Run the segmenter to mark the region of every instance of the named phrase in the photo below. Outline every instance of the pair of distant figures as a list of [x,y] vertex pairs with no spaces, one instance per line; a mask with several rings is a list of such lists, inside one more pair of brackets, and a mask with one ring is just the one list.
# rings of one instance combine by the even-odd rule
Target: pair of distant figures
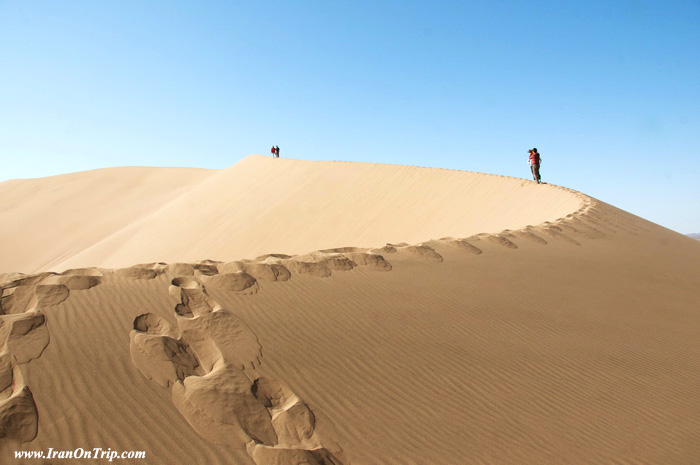
[[528,160],[530,165],[534,180],[539,184],[541,181],[539,170],[540,168],[541,158],[536,148],[528,149],[529,158]]
[[[529,158],[528,160],[530,165],[534,180],[539,184],[541,181],[539,170],[540,168],[541,158],[536,148],[528,150]],[[271,146],[271,153],[274,158],[279,158],[279,153],[280,151],[279,146]]]

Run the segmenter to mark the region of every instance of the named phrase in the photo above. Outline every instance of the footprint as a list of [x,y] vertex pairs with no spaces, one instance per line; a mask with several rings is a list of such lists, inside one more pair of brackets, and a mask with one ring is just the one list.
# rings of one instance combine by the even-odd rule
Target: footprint
[[507,248],[516,249],[519,247],[506,237],[502,235],[489,234],[483,237],[488,241],[493,243]]
[[291,277],[291,273],[287,268],[279,264],[273,264],[253,263],[246,266],[246,271],[258,280],[273,281],[288,281]]
[[63,284],[38,284],[35,289],[35,293],[37,300],[36,304],[38,308],[57,305],[66,300],[69,296],[70,292],[68,287]]
[[257,280],[262,281],[286,281],[291,278],[291,274],[288,269],[280,264],[274,264],[238,261],[219,264],[218,269],[220,273],[233,273],[240,271],[247,273],[252,276]]
[[309,263],[317,263],[324,266],[330,270],[339,271],[347,271],[351,270],[357,265],[344,254],[336,253],[324,253],[319,251],[308,254],[294,256],[293,259],[300,262]]
[[11,279],[3,283],[3,288],[9,288],[14,287],[31,285],[35,285],[57,275],[52,272],[45,272],[32,275],[19,274]]
[[203,376],[191,376],[173,387],[173,401],[178,409],[198,433],[212,442],[223,444],[230,444],[232,439],[236,439],[238,444],[244,444],[252,440],[265,444],[273,445],[277,443],[277,436],[272,425],[270,413],[262,403],[258,401],[251,391],[251,382],[241,370],[220,361],[210,372]]
[[42,284],[57,284],[66,286],[70,291],[79,290],[87,290],[99,285],[102,281],[102,277],[95,275],[87,275],[77,274],[75,275],[58,275],[50,277],[42,281]]
[[341,271],[348,271],[353,269],[357,264],[347,257],[340,255],[333,255],[326,258],[322,258],[319,262],[327,267],[332,270]]
[[209,263],[196,263],[192,265],[195,271],[195,275],[213,276],[219,274],[218,266],[217,264]]
[[471,241],[483,241],[490,242],[494,244],[509,248],[516,249],[518,248],[516,244],[509,240],[508,237],[516,237],[509,230],[507,233],[508,238],[502,234],[480,233],[469,237],[464,240]]
[[395,253],[397,252],[397,248],[395,245],[391,244],[387,244],[381,248],[371,249],[367,252],[371,253],[375,253],[379,254],[386,253]]
[[30,311],[25,313],[6,315],[0,316],[0,353],[12,354],[15,357],[18,364],[23,364],[39,357],[47,346],[49,342],[49,332],[46,326],[46,320],[44,315],[39,311]]
[[176,289],[177,294],[176,295],[179,299],[180,293],[179,288],[186,289],[202,289],[201,285],[193,275],[188,276],[179,276],[173,279],[171,283]]
[[457,239],[458,240],[447,240],[448,244],[455,246],[461,250],[473,254],[481,254],[482,250],[465,240],[461,240]]
[[366,266],[372,270],[385,271],[392,271],[392,265],[380,254],[357,252],[350,252],[345,254],[359,266]]
[[11,354],[5,352],[0,358],[0,445],[17,445],[21,443],[32,441],[36,437],[38,429],[38,413],[31,392],[24,382],[21,370]]
[[26,311],[36,308],[38,301],[35,294],[35,285],[19,285],[21,286],[3,288],[0,295],[0,313],[6,315],[23,313]]
[[560,228],[553,226],[543,227],[542,231],[554,238],[559,239],[574,245],[580,246],[581,244],[577,241],[562,233]]
[[153,279],[157,277],[158,273],[152,269],[139,266],[135,266],[126,268],[118,269],[114,271],[115,276],[124,278],[133,279]]
[[194,268],[192,265],[185,263],[175,263],[173,264],[169,264],[167,268],[163,271],[172,275],[179,276],[194,276]]
[[167,322],[151,312],[138,316],[134,321],[134,328],[130,334],[130,353],[133,362],[146,379],[153,380],[164,387],[168,387],[189,376],[203,373],[193,352],[186,341],[175,338],[175,333]]
[[248,368],[255,368],[260,365],[262,350],[257,337],[244,321],[232,313],[225,310],[216,302],[210,298],[203,286],[199,288],[181,288],[181,303],[176,306],[177,321],[183,336],[190,344],[205,370],[209,371],[221,359],[232,364],[242,370]]
[[19,365],[27,363],[41,356],[49,343],[49,332],[44,314],[38,309],[62,303],[69,295],[69,288],[62,284],[39,284],[44,280],[52,279],[57,276],[53,273],[45,273],[38,275],[17,277],[0,288],[0,458],[19,448],[21,443],[32,441],[36,436],[38,429],[38,414],[31,391],[24,381]]
[[403,250],[420,257],[430,260],[431,261],[442,262],[444,258],[431,247],[426,245],[421,245],[413,246],[409,245],[407,246],[401,246],[396,248],[399,250]]
[[314,448],[321,446],[314,436],[315,418],[308,406],[304,403],[286,387],[273,380],[265,378],[257,378],[253,384],[252,391],[258,400],[270,411],[272,418],[272,424],[278,437],[279,444],[285,446],[298,445]]
[[226,291],[237,292],[243,292],[246,294],[258,293],[259,287],[256,279],[249,274],[243,271],[238,271],[233,273],[217,274],[209,276],[207,275],[201,275],[200,278],[203,284],[207,286]]
[[341,464],[340,460],[331,452],[323,447],[315,431],[316,419],[309,407],[286,387],[274,380],[263,378],[257,378],[253,384],[253,393],[270,412],[274,429],[279,442],[273,446],[262,444],[257,442],[249,443],[247,448],[250,456],[259,465],[290,464]]
[[520,237],[525,238],[531,241],[539,244],[546,245],[547,241],[539,236],[535,234],[530,231],[525,230],[517,231],[517,235]]
[[282,264],[291,271],[300,274],[306,274],[317,277],[325,278],[331,276],[331,270],[322,263],[314,262],[306,262],[293,259],[282,259]]

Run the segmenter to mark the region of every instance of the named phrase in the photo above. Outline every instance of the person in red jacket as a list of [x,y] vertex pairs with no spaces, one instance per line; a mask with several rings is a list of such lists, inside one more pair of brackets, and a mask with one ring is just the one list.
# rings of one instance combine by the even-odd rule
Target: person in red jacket
[[272,146],[271,149],[271,153],[274,159],[275,155],[275,146]]
[[528,151],[529,155],[529,162],[534,179],[538,184],[541,183],[540,173],[539,172],[541,160],[540,154],[538,153],[536,147]]

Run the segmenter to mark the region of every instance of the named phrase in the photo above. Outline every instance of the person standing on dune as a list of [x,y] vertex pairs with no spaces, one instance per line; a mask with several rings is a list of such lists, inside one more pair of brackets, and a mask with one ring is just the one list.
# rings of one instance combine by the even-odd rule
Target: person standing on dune
[[272,146],[271,149],[271,153],[273,158],[275,158],[276,154],[275,150],[275,146]]
[[277,158],[279,158],[279,150],[280,152],[279,146],[275,146],[274,149],[276,159]]
[[540,154],[538,152],[536,148],[528,150],[529,156],[529,162],[534,179],[538,184],[541,183],[540,173],[539,172],[541,160]]

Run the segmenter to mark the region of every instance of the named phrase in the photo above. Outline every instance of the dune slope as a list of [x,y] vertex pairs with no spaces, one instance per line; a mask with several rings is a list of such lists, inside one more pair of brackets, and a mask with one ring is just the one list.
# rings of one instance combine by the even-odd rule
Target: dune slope
[[[351,240],[287,255],[275,252],[247,260],[155,263],[118,268],[80,268],[58,273],[0,275],[0,416],[0,449],[37,451],[103,448],[146,451],[148,464],[454,464],[538,463],[543,464],[694,464],[700,462],[700,386],[695,378],[700,368],[700,243],[586,196],[548,186],[530,186],[543,189],[537,195],[564,195],[574,199],[566,212],[553,208],[540,222],[528,222],[520,210],[511,211],[513,225],[422,241],[361,246]],[[427,175],[450,177],[453,172],[426,170]]]
[[[558,218],[580,208],[585,203],[581,195],[559,187],[535,184],[521,179],[450,170],[349,162],[315,162],[250,156],[226,170],[206,170],[147,168],[112,169],[0,184],[0,195],[11,197],[13,208],[0,212],[0,221],[7,225],[0,243],[0,272],[32,272],[90,266],[121,267],[139,263],[159,261],[172,262],[204,259],[233,260],[272,252],[301,253],[346,245],[370,247],[391,241],[412,243],[444,237],[520,227]],[[101,178],[124,179],[122,186]],[[125,170],[138,171],[137,177]]]
[[180,196],[215,172],[211,170],[175,168],[125,167],[96,170],[36,179],[13,180],[0,183],[0,224],[0,272],[29,272],[60,268],[60,262],[79,253],[118,231],[151,214],[173,199]]

